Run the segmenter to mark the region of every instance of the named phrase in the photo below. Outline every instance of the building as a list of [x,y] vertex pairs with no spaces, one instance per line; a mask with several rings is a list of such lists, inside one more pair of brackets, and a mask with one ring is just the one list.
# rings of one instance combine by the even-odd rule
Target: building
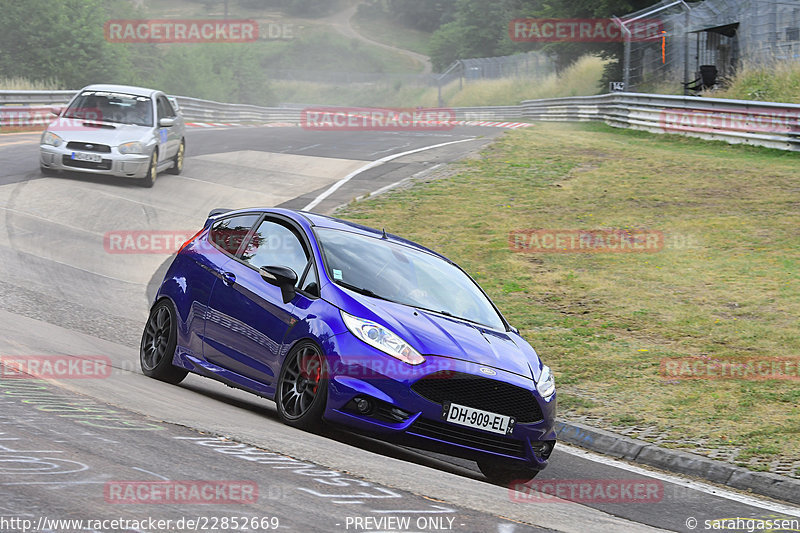
[[660,22],[662,31],[659,39],[626,42],[628,88],[632,90],[646,90],[656,85],[673,82],[692,82],[705,74],[705,82],[720,82],[731,76],[741,64],[760,64],[781,61],[800,61],[800,0],[707,0],[699,2],[665,0],[649,8],[621,18],[620,23],[631,25],[635,20],[655,19]]

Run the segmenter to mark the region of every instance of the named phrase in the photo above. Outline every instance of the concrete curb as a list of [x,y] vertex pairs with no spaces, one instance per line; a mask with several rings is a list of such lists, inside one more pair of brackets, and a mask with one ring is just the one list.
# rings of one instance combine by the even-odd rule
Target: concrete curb
[[555,427],[559,440],[596,452],[669,471],[701,478],[716,483],[800,505],[800,480],[770,473],[756,472],[720,461],[689,453],[660,447],[653,444],[575,422],[557,421]]

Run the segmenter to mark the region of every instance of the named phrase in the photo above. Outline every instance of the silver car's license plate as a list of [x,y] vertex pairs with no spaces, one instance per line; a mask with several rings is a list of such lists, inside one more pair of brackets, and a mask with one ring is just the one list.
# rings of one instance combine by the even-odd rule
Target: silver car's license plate
[[85,161],[100,163],[102,162],[102,156],[98,154],[87,153],[77,152],[72,152],[71,158],[74,160]]
[[513,430],[515,421],[512,417],[489,412],[453,403],[445,403],[443,413],[444,420],[455,424],[505,435],[510,434]]

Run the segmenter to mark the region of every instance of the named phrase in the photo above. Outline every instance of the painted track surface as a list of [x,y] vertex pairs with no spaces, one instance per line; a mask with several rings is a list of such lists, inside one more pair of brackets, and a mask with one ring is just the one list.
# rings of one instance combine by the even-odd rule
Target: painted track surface
[[[303,490],[297,479],[309,480],[289,469],[257,470],[262,496],[274,488],[287,500],[260,499],[257,507],[246,507],[249,515],[283,513],[288,530],[307,531],[349,530],[330,519],[350,516],[372,516],[376,510],[419,511],[422,504],[433,504],[455,509],[456,531],[526,531],[522,523],[563,531],[595,531],[646,530],[649,526],[686,532],[686,518],[761,517],[800,514],[797,510],[660,477],[660,473],[635,472],[557,448],[550,466],[537,480],[614,479],[659,479],[665,488],[662,502],[643,504],[513,503],[506,490],[483,482],[473,464],[399,448],[334,430],[320,436],[302,433],[278,423],[271,403],[192,375],[178,388],[144,378],[137,370],[138,343],[151,295],[170,256],[164,253],[118,253],[108,248],[107,233],[131,230],[165,230],[194,232],[211,208],[262,205],[305,206],[341,178],[385,156],[463,139],[472,140],[403,157],[359,174],[316,207],[323,213],[348,200],[461,157],[503,133],[497,128],[458,128],[445,133],[373,133],[308,132],[295,128],[196,129],[187,133],[188,155],[183,176],[161,175],[154,189],[143,189],[129,181],[79,176],[42,177],[37,166],[37,135],[0,136],[0,272],[0,355],[102,355],[110,358],[116,370],[107,379],[66,381],[46,385],[70,399],[87,398],[134,420],[165,426],[156,433],[85,429],[79,420],[41,411],[33,404],[9,400],[11,389],[3,392],[3,427],[2,446],[16,450],[54,450],[55,440],[64,440],[64,458],[90,465],[95,481],[112,481],[141,468],[172,479],[219,479],[222,472],[236,480],[257,472],[245,460],[241,469],[223,455],[195,449],[175,437],[195,435],[201,431],[315,464],[328,471],[345,472],[377,489],[401,493],[399,508],[338,503]],[[20,486],[3,485],[17,478],[0,468],[0,483],[11,511],[33,515],[67,513],[69,503],[42,486],[30,483],[18,497]],[[108,504],[97,491],[85,494],[84,518],[142,512],[129,506]],[[170,506],[147,506],[147,514],[167,518],[179,516]],[[196,513],[221,516],[226,509],[203,507]],[[306,517],[299,508],[314,508]],[[64,434],[56,439],[49,430]]]

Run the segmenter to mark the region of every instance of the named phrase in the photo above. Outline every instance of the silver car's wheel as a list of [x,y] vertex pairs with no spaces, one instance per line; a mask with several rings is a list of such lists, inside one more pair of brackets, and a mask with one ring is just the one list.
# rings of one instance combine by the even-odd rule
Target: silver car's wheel
[[148,166],[148,172],[144,179],[139,183],[144,187],[150,188],[154,186],[157,177],[158,169],[157,171],[158,163],[158,153],[156,149],[151,156]]
[[185,141],[181,140],[178,151],[173,159],[173,166],[167,171],[173,174],[180,174],[183,170],[185,154]]

